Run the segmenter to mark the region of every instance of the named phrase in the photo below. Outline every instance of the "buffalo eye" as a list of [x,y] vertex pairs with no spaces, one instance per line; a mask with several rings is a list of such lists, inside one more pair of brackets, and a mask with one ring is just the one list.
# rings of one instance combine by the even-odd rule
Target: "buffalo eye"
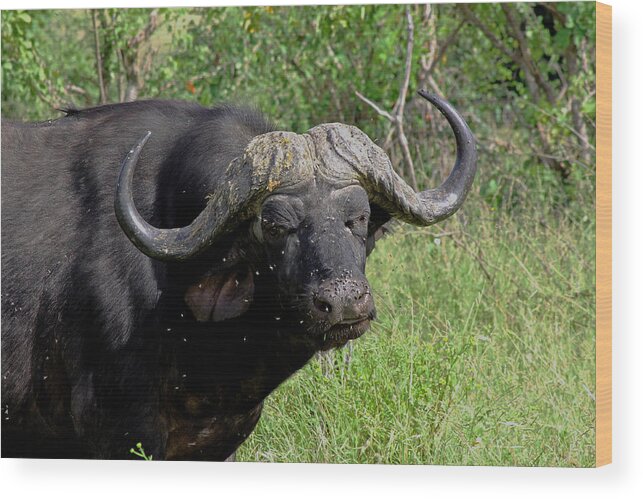
[[368,214],[363,214],[355,218],[349,220],[345,222],[345,226],[354,233],[361,236],[365,235],[367,231],[368,223]]
[[287,227],[266,221],[264,221],[262,225],[262,231],[265,236],[269,239],[274,240],[279,240],[294,231]]

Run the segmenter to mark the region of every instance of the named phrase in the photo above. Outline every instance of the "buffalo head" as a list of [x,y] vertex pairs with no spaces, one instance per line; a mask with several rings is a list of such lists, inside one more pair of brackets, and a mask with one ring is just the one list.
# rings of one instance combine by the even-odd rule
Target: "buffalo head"
[[[316,126],[304,134],[276,131],[257,136],[247,145],[244,153],[227,166],[222,181],[211,195],[205,208],[191,224],[181,228],[160,229],[147,224],[133,204],[132,181],[136,162],[149,134],[142,138],[123,163],[115,203],[116,215],[123,230],[140,251],[155,259],[166,261],[185,261],[216,245],[221,238],[244,222],[248,224],[248,237],[256,257],[266,264],[281,311],[292,321],[297,321],[309,337],[318,339],[320,348],[332,348],[361,335],[375,316],[373,298],[365,273],[365,262],[379,228],[392,217],[412,224],[426,226],[447,218],[458,210],[471,186],[476,170],[476,155],[473,135],[463,119],[451,105],[436,96],[419,92],[445,115],[455,134],[457,149],[455,166],[447,179],[440,187],[417,193],[394,171],[387,155],[356,127],[335,123]],[[215,275],[207,277],[185,295],[198,320],[219,320],[238,315],[252,298],[252,275],[241,273],[225,281]],[[209,299],[215,293],[219,301]]]

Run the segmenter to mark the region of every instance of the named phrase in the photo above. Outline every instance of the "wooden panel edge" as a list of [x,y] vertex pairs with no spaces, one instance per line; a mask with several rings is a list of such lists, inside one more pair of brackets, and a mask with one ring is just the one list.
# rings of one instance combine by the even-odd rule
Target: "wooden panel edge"
[[612,6],[596,2],[596,131],[596,305],[596,384],[595,388],[596,404],[596,467],[611,463],[612,459],[612,278],[612,218],[611,213],[612,193]]

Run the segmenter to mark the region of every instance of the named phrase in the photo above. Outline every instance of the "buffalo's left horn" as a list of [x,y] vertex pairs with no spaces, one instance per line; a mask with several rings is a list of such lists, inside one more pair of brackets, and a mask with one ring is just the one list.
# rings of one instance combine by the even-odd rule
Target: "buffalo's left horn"
[[353,179],[359,182],[367,192],[371,200],[387,211],[392,216],[411,224],[425,226],[433,224],[450,216],[458,210],[464,201],[474,179],[477,167],[475,141],[472,133],[464,120],[454,108],[447,101],[421,90],[419,94],[434,105],[447,119],[455,135],[456,143],[456,158],[454,166],[447,180],[439,187],[417,193],[395,172],[386,153],[370,141],[363,132],[354,127],[331,125],[321,125],[308,131],[318,142],[330,144],[330,148],[325,149],[325,164],[329,165],[335,175],[345,177],[345,171]]
[[437,96],[420,89],[419,94],[434,105],[445,117],[449,123],[454,133],[456,141],[456,158],[454,166],[446,181],[439,187],[421,192],[419,196],[426,207],[426,218],[421,225],[431,224],[449,217],[458,210],[464,201],[472,185],[477,169],[477,160],[475,139],[466,122],[451,104]]

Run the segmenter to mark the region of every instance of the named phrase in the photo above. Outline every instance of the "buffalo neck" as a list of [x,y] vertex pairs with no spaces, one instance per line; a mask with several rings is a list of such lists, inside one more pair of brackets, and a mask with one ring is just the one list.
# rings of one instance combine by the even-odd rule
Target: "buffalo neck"
[[165,321],[161,329],[162,362],[170,369],[161,371],[170,373],[165,381],[167,397],[182,406],[188,399],[200,401],[201,410],[213,413],[239,413],[248,411],[260,404],[273,390],[305,364],[317,350],[315,343],[306,338],[298,323],[293,324],[287,316],[280,317],[273,307],[260,303],[253,305],[249,312],[238,318],[219,322],[195,322],[186,308],[181,306],[172,309],[180,311],[173,320]]

